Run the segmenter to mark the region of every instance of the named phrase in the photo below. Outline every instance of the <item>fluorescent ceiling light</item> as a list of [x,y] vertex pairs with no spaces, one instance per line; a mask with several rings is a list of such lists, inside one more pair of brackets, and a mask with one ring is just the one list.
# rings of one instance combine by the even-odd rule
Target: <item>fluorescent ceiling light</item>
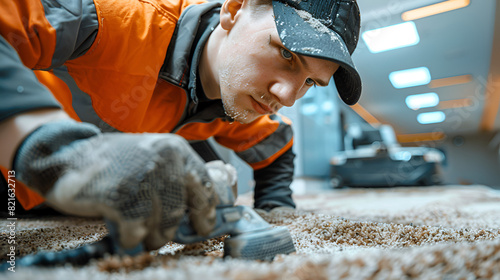
[[435,4],[416,9],[405,12],[402,14],[402,18],[404,21],[408,21],[417,19],[434,15],[461,8],[468,6],[470,4],[470,0],[448,0]]
[[435,93],[431,92],[433,93],[428,93],[412,95],[407,96],[405,101],[407,105],[410,109],[417,110],[421,108],[424,108],[433,107],[439,104],[439,96]]
[[325,112],[329,112],[333,110],[334,108],[334,103],[331,101],[325,101],[322,105],[322,110]]
[[309,104],[303,104],[301,110],[303,115],[311,115],[315,114],[318,110],[318,106],[316,104],[312,103],[307,103]]
[[426,124],[439,123],[444,121],[446,117],[444,113],[440,111],[438,111],[434,112],[422,113],[417,116],[417,121],[421,124]]
[[363,32],[362,38],[367,46],[372,53],[377,53],[390,50],[401,48],[418,44],[420,39],[414,22],[406,22],[381,28],[370,30]]
[[389,78],[393,86],[398,89],[428,84],[431,80],[431,76],[428,67],[418,67],[420,68],[415,68],[393,72],[389,74]]

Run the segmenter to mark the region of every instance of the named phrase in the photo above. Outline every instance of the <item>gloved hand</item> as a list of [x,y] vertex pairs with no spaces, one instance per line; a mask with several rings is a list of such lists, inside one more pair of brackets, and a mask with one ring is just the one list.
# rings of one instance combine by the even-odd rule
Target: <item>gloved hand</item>
[[181,219],[188,210],[192,227],[202,236],[209,234],[215,225],[215,206],[218,202],[210,178],[202,160],[182,137],[172,134],[145,134],[103,133],[95,126],[67,120],[44,124],[26,138],[18,150],[14,162],[17,178],[41,194],[49,205],[66,213],[83,216],[103,216],[117,226],[121,246],[126,249],[133,248],[142,242],[148,250],[157,249],[173,238]]

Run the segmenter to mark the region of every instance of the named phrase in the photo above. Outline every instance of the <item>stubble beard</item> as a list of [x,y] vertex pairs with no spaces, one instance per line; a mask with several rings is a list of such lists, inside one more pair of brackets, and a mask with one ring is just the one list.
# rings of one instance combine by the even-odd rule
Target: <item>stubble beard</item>
[[222,99],[222,101],[225,114],[229,117],[235,121],[245,124],[250,122],[249,117],[251,113],[249,110],[240,108],[238,106],[236,103],[237,95],[233,93],[230,93],[225,96],[223,94]]
[[236,77],[230,72],[235,69],[232,65],[228,65],[219,73],[220,83],[221,97],[225,114],[232,119],[241,123],[248,123],[253,121],[248,118],[252,115],[252,110],[245,109],[240,107],[237,102],[239,95],[244,94],[240,92],[236,92],[232,89],[236,88],[239,89],[243,88],[242,83],[243,74],[237,75]]

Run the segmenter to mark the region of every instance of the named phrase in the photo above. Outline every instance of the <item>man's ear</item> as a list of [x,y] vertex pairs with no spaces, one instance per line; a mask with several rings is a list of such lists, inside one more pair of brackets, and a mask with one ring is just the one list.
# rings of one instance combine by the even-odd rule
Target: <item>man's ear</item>
[[222,28],[226,30],[230,30],[234,25],[238,16],[238,13],[241,9],[245,0],[226,0],[223,4],[221,8],[220,17],[220,24]]

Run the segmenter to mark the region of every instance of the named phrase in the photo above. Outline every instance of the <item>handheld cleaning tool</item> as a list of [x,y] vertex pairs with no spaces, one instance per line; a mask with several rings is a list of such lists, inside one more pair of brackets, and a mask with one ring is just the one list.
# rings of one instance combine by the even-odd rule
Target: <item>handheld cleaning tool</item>
[[290,233],[286,227],[273,227],[259,216],[254,210],[247,206],[234,206],[232,207],[223,207],[217,208],[217,222],[214,230],[207,236],[198,236],[195,231],[191,228],[187,219],[183,220],[179,228],[173,241],[183,244],[188,244],[206,240],[212,238],[229,235],[224,242],[224,256],[230,256],[235,258],[239,258],[255,260],[271,260],[278,254],[286,254],[294,252],[295,248]]
[[183,244],[188,244],[203,241],[212,238],[229,235],[224,242],[224,256],[247,259],[258,260],[271,260],[278,254],[286,254],[294,252],[295,248],[290,233],[286,227],[274,227],[268,223],[262,218],[251,208],[247,206],[234,206],[237,189],[237,180],[236,171],[232,165],[225,164],[221,161],[213,161],[206,164],[208,172],[213,182],[219,201],[216,210],[216,226],[208,236],[199,236],[190,225],[188,216],[184,217],[177,231],[173,241]]

